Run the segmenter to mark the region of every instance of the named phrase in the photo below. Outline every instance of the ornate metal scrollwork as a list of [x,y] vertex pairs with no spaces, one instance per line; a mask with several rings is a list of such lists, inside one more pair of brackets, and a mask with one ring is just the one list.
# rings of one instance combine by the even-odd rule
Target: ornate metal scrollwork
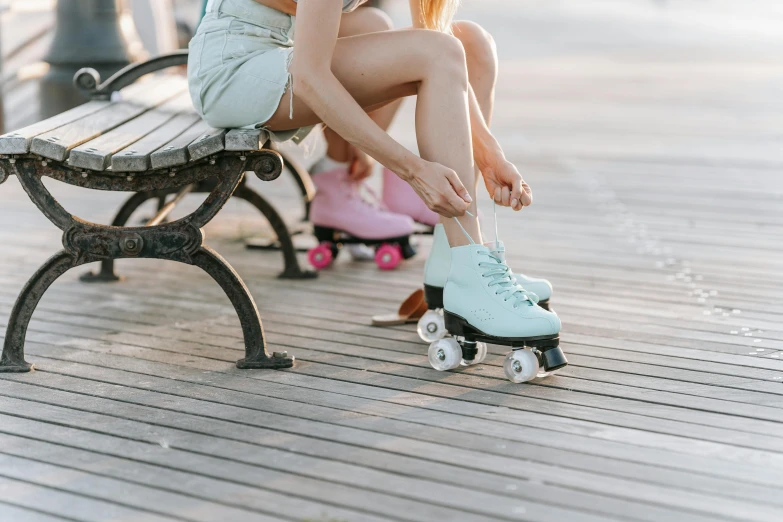
[[282,174],[283,166],[283,161],[282,157],[278,152],[270,150],[263,150],[261,153],[252,158],[251,169],[261,181],[272,181],[278,178]]
[[75,87],[83,91],[93,99],[110,99],[112,93],[120,90],[130,85],[143,76],[169,67],[187,64],[188,50],[181,50],[155,57],[145,62],[131,64],[119,71],[102,83],[99,73],[94,68],[82,68],[75,75],[73,81]]
[[120,229],[81,222],[77,222],[63,234],[63,246],[80,264],[111,259],[132,258],[153,258],[173,260],[193,265],[192,256],[203,243],[203,232],[187,219],[148,228],[128,228]]

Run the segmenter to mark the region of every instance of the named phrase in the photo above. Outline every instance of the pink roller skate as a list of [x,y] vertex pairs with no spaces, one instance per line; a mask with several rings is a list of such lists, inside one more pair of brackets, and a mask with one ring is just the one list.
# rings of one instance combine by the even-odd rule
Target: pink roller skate
[[439,222],[439,215],[428,208],[425,204],[408,183],[404,181],[391,171],[384,168],[383,173],[383,202],[387,209],[393,212],[409,216],[415,221],[426,226],[433,227]]
[[359,193],[359,185],[349,180],[347,169],[338,168],[312,176],[317,192],[311,206],[310,218],[314,226],[314,234],[319,242],[318,246],[308,252],[308,257],[312,265],[317,269],[327,268],[337,256],[341,247],[346,244],[364,244],[376,247],[375,263],[382,269],[389,270],[397,266],[402,259],[407,259],[416,254],[408,240],[414,229],[414,223],[410,217],[390,212],[372,205],[364,200]]

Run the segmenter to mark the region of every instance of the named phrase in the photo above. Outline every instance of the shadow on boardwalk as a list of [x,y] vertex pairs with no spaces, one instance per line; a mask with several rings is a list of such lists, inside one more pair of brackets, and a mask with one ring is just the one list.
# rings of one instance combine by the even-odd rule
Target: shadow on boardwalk
[[[688,17],[685,3],[673,2],[667,11],[646,3],[584,2],[534,2],[506,13],[508,2],[492,1],[465,11],[497,34],[503,64],[495,128],[510,157],[521,166],[536,195],[536,205],[518,217],[502,211],[500,229],[514,268],[553,280],[553,305],[564,322],[563,345],[571,364],[556,376],[517,386],[503,380],[501,347],[492,347],[484,365],[446,374],[432,371],[413,327],[379,329],[368,326],[370,314],[387,311],[419,283],[430,240],[422,239],[421,255],[394,272],[379,274],[373,265],[342,260],[315,282],[279,281],[280,255],[245,251],[238,238],[256,230],[261,221],[253,210],[234,202],[207,232],[249,284],[261,308],[270,345],[297,355],[294,370],[271,372],[238,371],[232,366],[242,350],[238,321],[220,289],[195,269],[152,261],[120,263],[126,282],[108,286],[86,286],[71,272],[46,295],[30,326],[27,351],[38,373],[0,377],[0,520],[408,520],[780,520],[783,462],[783,251],[783,180],[780,42],[759,27],[758,33],[719,20],[720,9],[705,14],[701,26]],[[4,324],[23,281],[57,246],[59,235],[28,201],[14,178],[0,188],[0,323]],[[60,188],[65,206],[86,218],[107,221],[123,197]],[[295,190],[283,181],[262,188],[283,208],[295,208]],[[413,140],[409,117],[403,117],[394,133],[407,144]]]

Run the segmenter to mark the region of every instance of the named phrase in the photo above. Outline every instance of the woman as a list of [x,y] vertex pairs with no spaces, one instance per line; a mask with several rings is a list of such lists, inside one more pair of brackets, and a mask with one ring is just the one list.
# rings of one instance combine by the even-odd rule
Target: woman
[[[342,13],[354,10],[363,0],[255,0],[210,0],[208,12],[190,46],[189,78],[195,106],[209,123],[218,127],[263,126],[281,139],[302,137],[312,125],[323,122],[334,132],[407,182],[431,210],[439,214],[449,244],[451,265],[444,286],[443,303],[447,319],[465,321],[465,328],[476,329],[500,339],[556,338],[560,328],[559,318],[536,305],[536,297],[518,285],[502,256],[482,244],[475,203],[479,170],[495,203],[518,211],[532,203],[531,191],[490,132],[468,75],[465,46],[450,32],[458,0],[409,0],[415,28],[339,38]],[[410,95],[417,95],[416,126],[420,158],[392,139],[370,115]]]

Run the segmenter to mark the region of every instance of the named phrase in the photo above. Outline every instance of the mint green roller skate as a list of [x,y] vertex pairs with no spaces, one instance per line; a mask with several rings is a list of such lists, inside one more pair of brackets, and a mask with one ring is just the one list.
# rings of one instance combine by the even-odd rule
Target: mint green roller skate
[[487,246],[475,244],[465,231],[471,245],[450,248],[450,268],[443,291],[444,330],[453,337],[443,337],[431,343],[427,358],[434,369],[443,371],[481,362],[486,354],[486,342],[513,348],[504,361],[504,373],[511,382],[523,382],[546,375],[567,365],[567,360],[559,346],[560,320],[557,315],[538,306],[534,295],[521,286],[501,257]]
[[[443,312],[443,291],[450,268],[451,260],[451,251],[444,229],[441,224],[437,224],[434,229],[432,250],[425,263],[424,284],[425,300],[429,309],[418,322],[417,331],[421,339],[426,342],[431,342],[443,338],[446,334]],[[531,298],[542,308],[550,311],[549,304],[552,293],[552,286],[548,280],[529,277],[523,274],[512,273],[512,277],[527,291]],[[496,240],[485,244],[496,257],[505,263],[505,248],[503,243],[497,239],[496,230]]]

